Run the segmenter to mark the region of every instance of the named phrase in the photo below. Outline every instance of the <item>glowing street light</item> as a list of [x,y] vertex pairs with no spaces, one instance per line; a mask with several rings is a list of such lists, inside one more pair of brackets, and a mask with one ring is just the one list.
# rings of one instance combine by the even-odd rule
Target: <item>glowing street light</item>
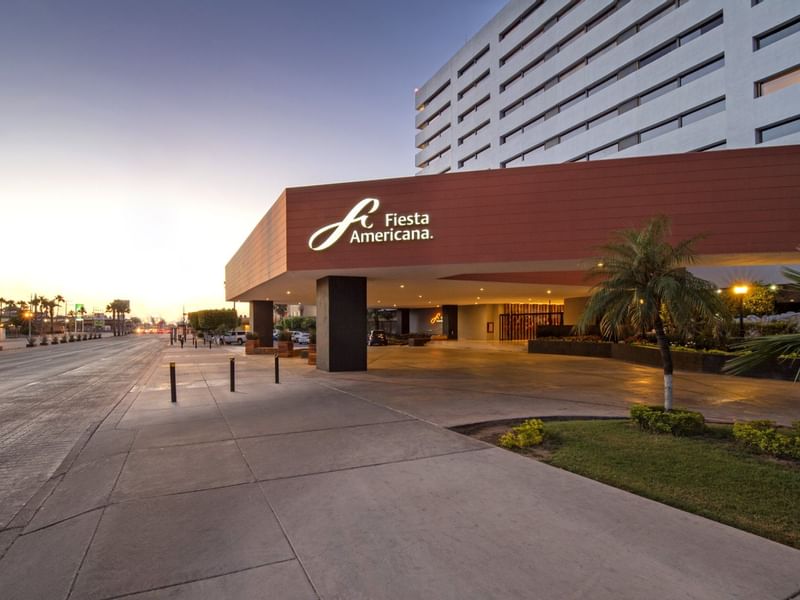
[[745,334],[744,332],[743,315],[743,302],[744,296],[748,293],[749,289],[748,285],[743,284],[741,285],[737,285],[733,287],[733,293],[739,297],[739,337],[743,338]]

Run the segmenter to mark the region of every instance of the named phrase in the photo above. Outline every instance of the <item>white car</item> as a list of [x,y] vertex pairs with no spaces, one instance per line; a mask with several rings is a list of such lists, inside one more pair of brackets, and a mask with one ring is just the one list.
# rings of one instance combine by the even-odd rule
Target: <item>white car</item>
[[291,334],[293,343],[301,345],[305,345],[309,344],[310,340],[310,335],[308,332],[292,331]]
[[228,332],[223,335],[223,342],[227,344],[237,344],[241,345],[245,343],[246,339],[246,331],[234,331],[232,332]]

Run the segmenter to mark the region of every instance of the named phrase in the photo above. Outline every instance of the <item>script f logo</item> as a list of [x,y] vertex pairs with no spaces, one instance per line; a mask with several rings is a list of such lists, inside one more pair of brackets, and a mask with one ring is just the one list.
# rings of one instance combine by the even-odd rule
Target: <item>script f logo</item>
[[[311,235],[308,241],[308,245],[311,250],[318,251],[325,250],[334,244],[347,230],[353,224],[360,223],[363,228],[370,229],[374,226],[367,223],[368,216],[378,210],[380,202],[375,198],[366,198],[362,200],[351,209],[342,221],[328,225],[319,229]],[[316,241],[330,231],[330,234],[319,243]]]

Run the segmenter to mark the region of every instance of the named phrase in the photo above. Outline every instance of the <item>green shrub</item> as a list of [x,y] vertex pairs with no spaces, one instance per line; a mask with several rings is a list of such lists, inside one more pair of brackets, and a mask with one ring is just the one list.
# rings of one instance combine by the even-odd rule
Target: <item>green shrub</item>
[[702,435],[706,429],[703,415],[697,412],[681,410],[672,410],[668,412],[659,406],[649,406],[642,404],[634,404],[630,410],[631,419],[644,431],[652,433],[669,433],[676,436],[689,436]]
[[539,419],[529,419],[502,435],[499,440],[499,445],[505,448],[523,448],[541,444],[544,438],[544,423]]
[[800,460],[800,422],[795,422],[792,429],[787,433],[780,433],[773,421],[765,420],[758,420],[750,422],[735,423],[733,427],[733,435],[736,440],[748,449],[761,452],[778,457]]

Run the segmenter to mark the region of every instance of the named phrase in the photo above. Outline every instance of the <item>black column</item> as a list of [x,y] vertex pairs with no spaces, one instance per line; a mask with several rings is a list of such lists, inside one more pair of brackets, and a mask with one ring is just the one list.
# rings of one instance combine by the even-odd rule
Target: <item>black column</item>
[[356,277],[325,277],[317,281],[316,307],[317,311],[317,368],[326,371],[367,371],[366,278]]
[[458,305],[442,305],[443,327],[443,334],[446,335],[448,340],[454,340],[458,339]]
[[401,335],[406,335],[410,333],[410,309],[403,308],[405,309],[400,309],[401,323]]
[[269,347],[273,347],[273,340],[272,331],[274,326],[273,319],[273,311],[274,307],[272,301],[252,301],[250,304],[250,321],[251,331],[259,336],[260,346]]

